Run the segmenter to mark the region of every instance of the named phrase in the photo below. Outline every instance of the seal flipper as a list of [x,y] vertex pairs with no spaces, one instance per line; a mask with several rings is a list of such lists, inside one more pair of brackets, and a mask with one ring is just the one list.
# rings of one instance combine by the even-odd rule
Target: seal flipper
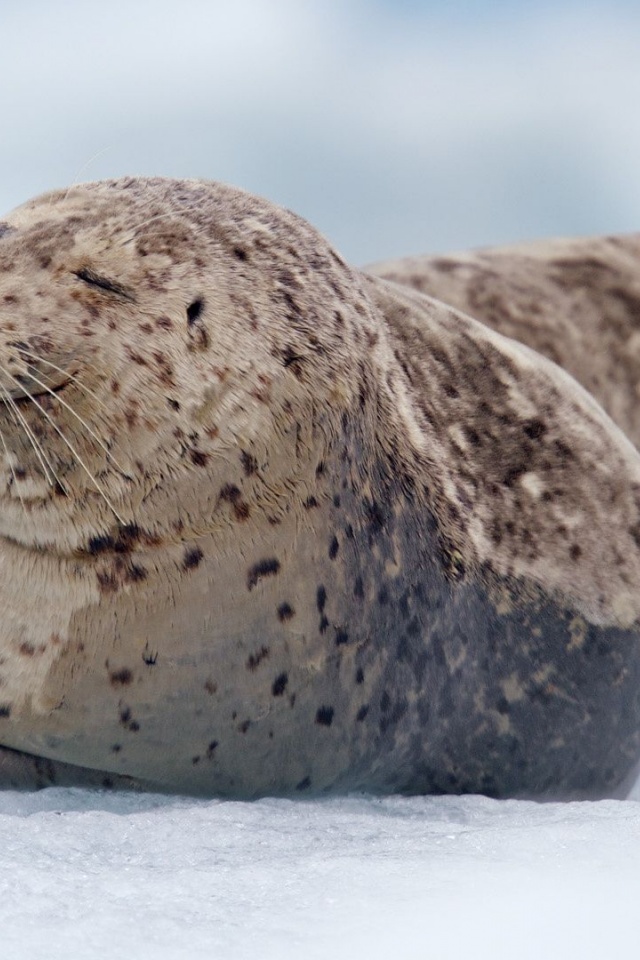
[[0,747],[0,790],[36,790],[54,786],[68,786],[115,789],[142,790],[150,787],[131,777],[89,769],[41,757],[4,747]]

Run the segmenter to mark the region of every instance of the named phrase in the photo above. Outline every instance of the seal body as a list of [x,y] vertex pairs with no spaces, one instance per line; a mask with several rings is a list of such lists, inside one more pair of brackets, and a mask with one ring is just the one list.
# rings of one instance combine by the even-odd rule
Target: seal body
[[590,393],[542,354],[429,297],[351,269],[306,222],[261,200],[216,183],[134,179],[83,185],[30,202],[0,225],[0,610],[0,772],[8,783],[108,781],[192,793],[246,797],[345,790],[488,793],[497,796],[587,796],[614,793],[640,757],[640,456]]

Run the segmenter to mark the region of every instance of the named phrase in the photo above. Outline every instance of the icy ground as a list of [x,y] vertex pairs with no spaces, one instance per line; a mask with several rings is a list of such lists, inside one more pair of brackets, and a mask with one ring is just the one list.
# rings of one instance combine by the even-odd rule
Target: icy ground
[[311,802],[275,800],[239,803],[55,789],[33,794],[0,793],[0,957],[15,960],[187,958],[191,960],[285,960],[407,958],[521,960],[609,960],[637,956],[640,929],[640,791],[636,785],[634,800],[542,805],[517,801],[498,802],[483,798],[387,798],[353,797]]

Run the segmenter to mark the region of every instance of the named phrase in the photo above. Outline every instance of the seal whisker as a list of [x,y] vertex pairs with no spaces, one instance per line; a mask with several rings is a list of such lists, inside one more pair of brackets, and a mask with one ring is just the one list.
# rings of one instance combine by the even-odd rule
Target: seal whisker
[[[22,428],[30,442],[43,470],[46,480],[50,485],[54,485],[56,481],[60,483],[55,471],[38,440],[20,411],[14,399],[6,388],[2,386],[2,393],[8,409],[18,429]],[[0,369],[6,376],[11,376],[1,364]]]
[[31,393],[13,376],[6,371],[3,371],[9,376],[24,393],[58,434],[63,442],[68,448],[78,463],[90,479],[93,484],[117,519],[120,524],[125,525],[125,522],[109,499],[99,482],[80,456],[76,449],[53,419]]
[[[94,399],[103,409],[108,411],[109,407],[95,392],[86,386],[79,377],[59,366],[55,364],[51,361],[21,347],[20,353],[28,358],[47,365],[56,371],[63,374],[81,390]],[[93,364],[86,364],[96,371],[97,369]]]
[[0,440],[6,456],[7,461],[13,480],[14,485],[19,497],[25,517],[27,516],[26,508],[20,487],[16,475],[9,450],[6,443],[4,435],[0,428]]
[[105,444],[86,421],[73,408],[70,404],[66,402],[60,394],[46,384],[32,373],[29,373],[29,378],[39,386],[41,387],[76,418],[100,447],[122,475],[129,476],[121,466]]

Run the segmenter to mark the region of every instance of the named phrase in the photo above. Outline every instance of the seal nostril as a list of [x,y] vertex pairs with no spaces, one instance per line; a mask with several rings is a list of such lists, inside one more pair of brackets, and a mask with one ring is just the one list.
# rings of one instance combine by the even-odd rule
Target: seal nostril
[[204,301],[201,299],[197,299],[190,304],[187,308],[187,313],[188,325],[190,326],[195,323],[202,313],[204,306]]

